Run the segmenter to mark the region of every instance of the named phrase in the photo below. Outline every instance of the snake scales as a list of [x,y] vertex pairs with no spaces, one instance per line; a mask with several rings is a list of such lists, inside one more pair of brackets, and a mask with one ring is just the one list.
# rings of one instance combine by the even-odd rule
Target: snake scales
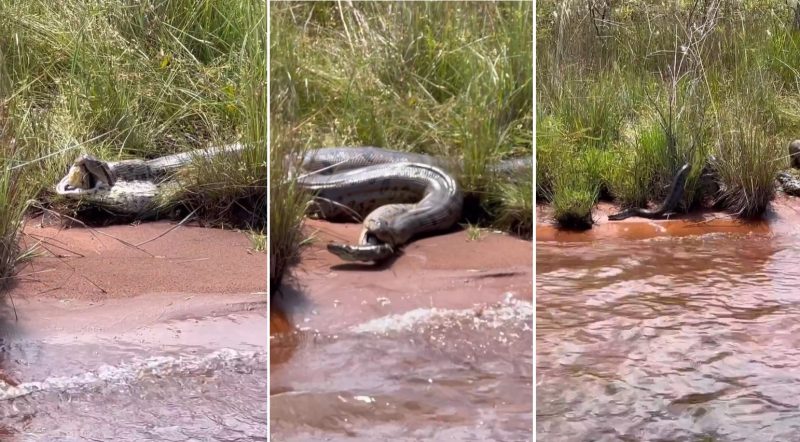
[[[636,216],[654,219],[659,218],[675,210],[684,193],[684,188],[690,169],[688,162],[674,176],[669,193],[659,208],[652,210],[637,208],[630,208],[616,214],[609,215],[608,219],[612,221],[621,220],[629,217]],[[786,171],[779,171],[775,177],[780,187],[786,195],[800,196],[800,179]],[[800,140],[794,140],[789,143],[788,149],[790,166],[795,169],[800,168]],[[717,158],[712,155],[708,160],[705,171],[706,176],[715,181],[715,169],[718,164]],[[716,182],[718,193],[725,190],[722,183]]]
[[238,155],[244,148],[239,143],[228,146],[196,150],[147,160],[138,159],[106,162],[89,155],[82,155],[76,159],[66,175],[56,186],[56,193],[70,199],[77,200],[106,209],[113,213],[143,217],[150,216],[160,209],[170,193],[180,189],[180,182],[176,179],[176,172],[188,165],[195,159],[203,158],[208,159],[221,155]]
[[[314,215],[326,219],[363,218],[363,227],[356,245],[333,243],[328,245],[328,251],[347,261],[365,261],[379,262],[393,256],[399,247],[417,235],[448,229],[461,218],[463,203],[463,194],[457,182],[446,170],[459,167],[457,161],[425,155],[394,151],[375,147],[332,147],[309,151],[303,158],[300,167],[306,174],[298,178],[297,183],[303,188],[315,193]],[[501,162],[489,168],[489,172],[512,177],[532,167],[532,159],[525,158]]]
[[[329,244],[328,250],[345,260],[378,262],[393,256],[401,246],[417,235],[448,229],[461,218],[464,196],[457,182],[447,171],[460,167],[458,162],[426,155],[407,153],[372,147],[351,147],[347,148],[326,148],[309,151],[302,160],[301,168],[308,173],[298,178],[297,184],[316,194],[314,214],[325,219],[363,218],[363,228],[357,245]],[[71,199],[76,199],[119,213],[145,217],[157,211],[170,191],[181,186],[174,173],[186,166],[195,158],[210,158],[223,154],[235,154],[243,150],[239,144],[227,147],[205,149],[147,160],[102,161],[85,154],[75,160],[68,173],[56,186],[57,193]],[[526,170],[531,173],[532,157],[501,162],[488,168],[490,173],[513,177]]]
[[613,221],[621,220],[635,216],[653,219],[660,218],[674,211],[683,196],[685,183],[690,171],[690,164],[686,163],[681,167],[674,177],[671,184],[669,193],[661,205],[656,209],[652,210],[634,207],[615,214],[609,215],[608,220]]

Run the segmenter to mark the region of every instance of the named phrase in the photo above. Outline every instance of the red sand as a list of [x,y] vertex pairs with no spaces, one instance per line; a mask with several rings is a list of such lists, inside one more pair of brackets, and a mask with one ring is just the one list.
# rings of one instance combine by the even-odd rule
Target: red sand
[[[245,345],[250,347],[266,346],[266,253],[252,251],[249,238],[244,233],[188,226],[175,227],[174,222],[157,222],[96,228],[72,228],[40,227],[39,219],[28,221],[24,231],[24,246],[40,243],[39,256],[19,268],[0,304],[0,338],[27,341],[46,338],[50,342],[102,342],[108,338],[127,340],[156,348],[172,345],[206,346],[210,348]],[[13,384],[14,380],[5,371],[0,357],[0,380]],[[152,242],[135,246],[156,237]],[[23,380],[25,373],[16,373]]]
[[[184,225],[165,233],[176,224],[165,221],[143,223],[138,225],[121,225],[92,229],[80,227],[74,228],[40,227],[38,219],[27,222],[23,244],[28,246],[39,242],[42,255],[20,268],[10,291],[15,299],[33,296],[100,301],[111,298],[167,293],[198,294],[236,294],[266,292],[266,253],[251,250],[250,240],[245,233]],[[139,246],[134,246],[163,234],[160,238]]]
[[[533,243],[509,235],[484,231],[479,240],[469,240],[464,230],[415,240],[404,247],[402,255],[392,262],[379,266],[345,263],[324,248],[328,242],[356,242],[361,225],[355,224],[340,224],[308,219],[305,225],[307,234],[312,234],[315,239],[302,253],[301,262],[293,271],[276,303],[287,312],[291,321],[301,327],[330,329],[343,327],[388,314],[405,312],[416,308],[431,307],[460,309],[473,308],[503,300],[509,292],[518,299],[532,300],[532,265]],[[276,331],[276,323],[270,330]]]

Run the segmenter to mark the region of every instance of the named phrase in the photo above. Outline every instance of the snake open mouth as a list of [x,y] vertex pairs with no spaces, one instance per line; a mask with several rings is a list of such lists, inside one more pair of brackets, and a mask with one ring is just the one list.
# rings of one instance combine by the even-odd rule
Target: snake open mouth
[[59,181],[56,187],[57,194],[79,195],[92,193],[102,188],[108,186],[96,176],[88,171],[85,166],[73,165],[67,175]]
[[61,179],[55,187],[56,193],[71,199],[78,200],[87,205],[103,209],[113,214],[126,216],[131,215],[141,218],[157,216],[164,210],[172,197],[181,191],[182,183],[176,177],[179,171],[189,166],[194,160],[209,160],[223,155],[233,160],[244,151],[244,145],[237,143],[225,146],[213,147],[174,154],[147,160],[143,159],[129,159],[114,161],[105,161],[84,153],[74,161],[65,177]]
[[341,259],[345,261],[354,262],[373,262],[377,263],[385,260],[396,254],[397,250],[391,245],[380,240],[372,234],[367,232],[361,243],[355,244],[331,243],[327,245],[327,250]]

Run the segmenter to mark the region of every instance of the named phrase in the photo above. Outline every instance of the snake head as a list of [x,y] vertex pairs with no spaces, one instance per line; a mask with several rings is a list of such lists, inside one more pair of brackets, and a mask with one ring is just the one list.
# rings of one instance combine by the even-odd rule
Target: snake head
[[80,196],[86,193],[104,188],[108,188],[114,185],[116,181],[115,175],[106,162],[99,160],[91,155],[81,155],[73,164],[65,177],[57,184],[56,189],[57,193],[64,195],[75,196]]
[[368,262],[379,263],[389,258],[395,254],[395,250],[390,244],[360,244],[356,245],[336,243],[327,244],[327,250],[345,261],[352,262]]

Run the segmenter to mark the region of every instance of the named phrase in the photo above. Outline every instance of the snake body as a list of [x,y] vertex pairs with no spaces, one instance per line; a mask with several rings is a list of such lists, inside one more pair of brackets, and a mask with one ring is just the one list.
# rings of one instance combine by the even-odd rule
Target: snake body
[[[394,151],[375,147],[332,147],[312,150],[302,158],[301,168],[308,173],[297,180],[299,186],[315,193],[317,204],[313,214],[326,219],[336,219],[362,217],[365,221],[357,245],[330,243],[327,249],[344,260],[379,262],[394,255],[399,247],[416,235],[448,229],[460,219],[463,205],[463,195],[456,180],[447,172],[461,166],[458,161],[426,155]],[[532,166],[532,158],[502,162],[488,169],[493,173],[512,175]]]
[[674,211],[682,197],[684,192],[684,186],[690,170],[690,165],[687,163],[681,167],[674,177],[671,184],[669,193],[661,205],[657,209],[651,210],[640,208],[630,208],[616,214],[609,215],[608,219],[612,221],[622,220],[631,217],[635,216],[653,219],[660,218]]
[[223,154],[232,155],[240,153],[243,148],[239,143],[229,146],[195,150],[147,160],[138,159],[106,162],[89,155],[82,155],[76,159],[67,174],[56,186],[56,193],[70,199],[77,200],[103,208],[113,213],[143,217],[149,216],[159,209],[168,198],[171,192],[179,190],[180,185],[175,178],[177,171],[187,166],[195,159],[209,159]]
[[456,181],[440,168],[420,163],[390,163],[373,165],[330,175],[310,175],[299,180],[302,187],[317,193],[317,214],[324,218],[339,218],[353,213],[364,218],[358,245],[330,244],[328,250],[347,261],[381,261],[393,255],[397,246],[404,244],[414,235],[450,228],[460,217],[463,199]]

